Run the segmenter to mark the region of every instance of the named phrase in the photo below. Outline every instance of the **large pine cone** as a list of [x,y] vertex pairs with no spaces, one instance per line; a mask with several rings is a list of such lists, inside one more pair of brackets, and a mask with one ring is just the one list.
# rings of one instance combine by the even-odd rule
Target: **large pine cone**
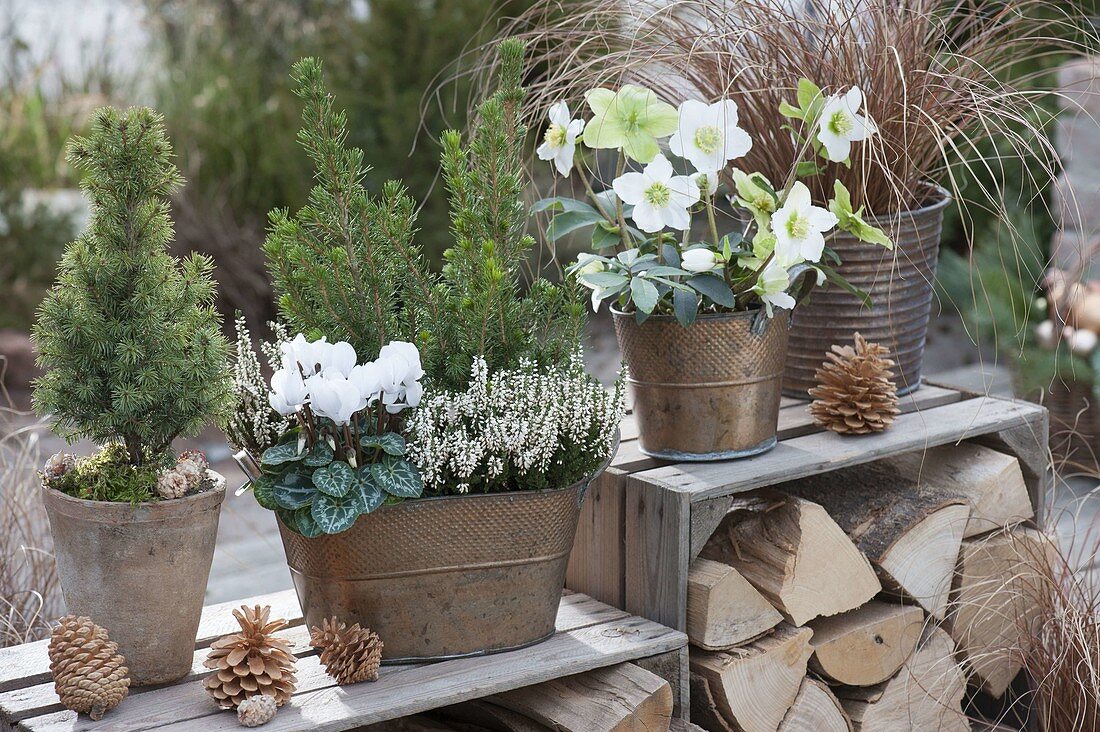
[[814,420],[820,426],[841,434],[866,434],[885,430],[899,414],[897,388],[890,368],[896,364],[885,356],[889,350],[880,345],[868,343],[860,334],[855,333],[855,347],[833,345],[826,360],[816,373],[817,385],[808,392],[814,399],[810,408]]
[[100,720],[105,713],[115,707],[127,696],[130,683],[129,672],[115,642],[110,641],[106,630],[92,622],[88,617],[68,615],[59,620],[58,625],[53,631],[48,647],[51,674],[54,680],[56,693],[65,707],[79,713],[88,714],[92,720]]
[[242,701],[253,696],[268,695],[275,699],[277,706],[281,706],[290,699],[296,687],[295,667],[297,658],[290,652],[290,642],[272,634],[288,625],[284,619],[269,621],[271,606],[257,607],[244,606],[233,613],[241,627],[241,632],[228,635],[212,643],[204,667],[218,671],[204,679],[204,687],[222,708],[235,710]]
[[312,646],[321,650],[320,661],[328,673],[341,685],[377,680],[383,647],[383,643],[377,634],[368,629],[361,628],[358,623],[349,628],[334,617],[330,620],[325,618],[322,629],[315,626],[311,629],[310,642]]

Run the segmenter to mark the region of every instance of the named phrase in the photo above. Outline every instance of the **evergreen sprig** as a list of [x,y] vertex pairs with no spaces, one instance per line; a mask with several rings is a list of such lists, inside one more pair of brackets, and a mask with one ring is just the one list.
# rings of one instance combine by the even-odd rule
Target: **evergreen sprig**
[[172,149],[159,114],[148,108],[102,109],[95,112],[88,137],[73,138],[68,150],[68,162],[85,174],[81,184],[92,205],[87,229],[68,247],[60,263],[57,282],[41,305],[33,335],[39,351],[38,363],[45,373],[35,384],[34,403],[39,413],[52,415],[58,433],[70,439],[89,438],[101,444],[121,444],[131,467],[160,462],[176,436],[194,434],[205,425],[226,415],[231,404],[231,383],[227,363],[229,347],[219,327],[211,260],[197,254],[179,262],[166,251],[173,236],[168,197],[184,183],[172,160]]

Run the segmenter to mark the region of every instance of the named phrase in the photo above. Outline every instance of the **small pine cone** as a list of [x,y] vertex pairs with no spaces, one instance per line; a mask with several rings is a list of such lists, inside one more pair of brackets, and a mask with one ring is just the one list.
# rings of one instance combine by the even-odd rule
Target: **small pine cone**
[[883,431],[890,426],[899,413],[896,383],[891,380],[894,362],[885,357],[889,350],[880,345],[867,342],[860,334],[855,333],[855,346],[832,346],[826,360],[816,373],[817,385],[808,392],[814,399],[809,409],[817,425],[838,433],[857,435]]
[[257,727],[267,723],[274,718],[278,706],[274,697],[267,695],[256,695],[243,700],[237,707],[238,722],[245,727]]
[[211,644],[209,654],[204,663],[205,668],[217,670],[203,681],[205,689],[223,709],[235,709],[247,698],[264,695],[273,697],[277,706],[281,706],[290,699],[296,687],[297,680],[294,674],[297,658],[290,652],[290,642],[273,634],[287,625],[284,619],[269,620],[271,606],[257,607],[244,606],[233,613],[241,627],[241,631],[225,636]]
[[377,680],[383,647],[383,643],[377,634],[368,629],[361,628],[358,622],[349,628],[335,618],[325,619],[321,628],[314,626],[311,630],[310,645],[321,650],[320,661],[328,673],[341,685]]
[[191,485],[186,476],[174,469],[162,472],[158,477],[156,485],[156,492],[159,497],[164,500],[169,500],[181,498],[190,490]]
[[59,620],[52,634],[48,647],[51,674],[54,680],[56,693],[65,707],[76,712],[88,714],[92,720],[99,720],[127,696],[130,683],[129,672],[124,659],[118,652],[117,644],[110,641],[106,630],[92,622],[90,618],[67,615]]

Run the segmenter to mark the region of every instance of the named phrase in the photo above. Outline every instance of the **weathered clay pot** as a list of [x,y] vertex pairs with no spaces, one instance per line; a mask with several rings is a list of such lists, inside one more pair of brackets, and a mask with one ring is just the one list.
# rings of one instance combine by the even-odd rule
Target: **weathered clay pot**
[[929,187],[928,203],[920,209],[888,217],[870,218],[870,223],[883,229],[896,242],[893,250],[862,242],[842,231],[829,238],[828,245],[841,257],[837,272],[854,286],[871,296],[871,307],[867,307],[860,298],[835,285],[814,293],[810,300],[795,310],[791,326],[788,357],[783,380],[783,393],[800,398],[807,398],[807,391],[816,384],[815,373],[824,361],[832,345],[851,345],[855,332],[889,349],[889,357],[895,361],[894,378],[900,395],[919,389],[924,351],[930,315],[944,213],[952,198],[945,189]]
[[683,328],[672,315],[651,316],[640,326],[632,313],[613,311],[615,331],[629,371],[628,380],[634,391],[634,413],[638,423],[640,449],[645,454],[672,461],[705,461],[734,459],[758,454],[775,447],[783,365],[787,350],[788,318],[784,313],[763,322],[760,310],[700,315],[692,325]]
[[287,559],[307,625],[320,625],[327,616],[369,627],[383,638],[385,662],[434,660],[499,652],[531,645],[552,636],[581,503],[591,477],[564,489],[452,496],[405,501],[361,516],[349,531],[307,539],[279,524]]
[[214,487],[201,493],[174,500],[136,504],[82,500],[43,486],[42,495],[51,525],[60,580],[68,612],[89,617],[105,628],[126,660],[133,686],[167,683],[184,677],[192,667],[195,643],[217,532],[220,507],[225,494],[225,478],[209,471]]

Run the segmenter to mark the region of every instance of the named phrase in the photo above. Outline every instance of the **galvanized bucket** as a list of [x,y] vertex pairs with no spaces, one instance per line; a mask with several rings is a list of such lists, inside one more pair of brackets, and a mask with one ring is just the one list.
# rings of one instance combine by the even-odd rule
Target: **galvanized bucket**
[[654,315],[639,326],[633,314],[613,310],[616,335],[627,364],[634,395],[634,413],[638,423],[640,450],[647,455],[671,461],[708,461],[741,458],[765,452],[775,446],[783,367],[787,349],[788,319],[783,313],[767,320],[759,310],[701,315],[688,327],[681,326],[672,315]]
[[349,624],[357,622],[377,632],[384,643],[384,662],[429,661],[507,651],[540,642],[552,635],[583,496],[594,475],[564,489],[439,497],[405,501],[361,516],[349,531],[307,539],[279,524],[287,559],[307,625],[313,626],[332,616]]
[[812,298],[797,309],[791,325],[788,356],[783,381],[783,394],[806,399],[806,392],[815,385],[815,373],[824,361],[831,346],[850,344],[856,331],[868,340],[887,347],[896,365],[894,371],[901,395],[919,388],[924,350],[930,314],[944,212],[952,200],[947,190],[936,187],[930,197],[933,202],[917,210],[892,217],[872,219],[872,223],[886,231],[895,241],[894,251],[862,242],[843,232],[835,236],[828,243],[842,259],[837,271],[848,281],[871,297],[870,309],[856,296],[835,285],[815,292]]

